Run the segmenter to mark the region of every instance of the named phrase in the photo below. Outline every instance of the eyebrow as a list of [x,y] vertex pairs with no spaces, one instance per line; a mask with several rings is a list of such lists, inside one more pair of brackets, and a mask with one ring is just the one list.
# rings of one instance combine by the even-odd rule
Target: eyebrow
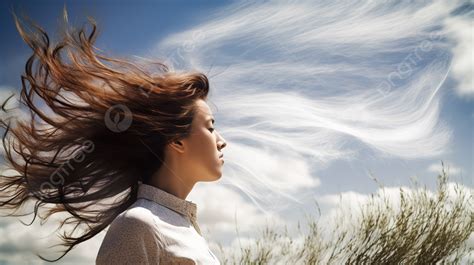
[[212,121],[212,124],[216,123],[214,122],[216,121],[212,118],[209,118],[205,121],[207,122],[208,121]]

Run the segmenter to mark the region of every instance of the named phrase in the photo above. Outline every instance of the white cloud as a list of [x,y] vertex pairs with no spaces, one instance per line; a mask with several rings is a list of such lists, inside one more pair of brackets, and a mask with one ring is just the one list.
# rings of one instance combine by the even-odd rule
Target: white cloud
[[[37,220],[30,226],[26,226],[20,223],[17,218],[9,217],[3,217],[0,226],[0,263],[3,262],[6,264],[49,264],[49,262],[43,261],[38,258],[35,253],[39,253],[47,258],[57,258],[60,253],[60,248],[51,249],[49,247],[60,242],[53,230],[57,229],[59,215],[57,216],[52,216],[50,220],[41,226]],[[59,261],[58,264],[68,264],[72,265],[89,264],[93,264],[101,242],[105,234],[101,233],[92,239],[80,244]],[[20,218],[28,224],[31,220],[31,216]]]
[[452,68],[452,76],[458,81],[458,85],[455,88],[459,96],[474,98],[474,78],[473,35],[473,25],[471,17],[450,17],[445,20],[445,25],[447,33],[454,40]]
[[239,230],[239,233],[248,234],[253,234],[257,228],[263,227],[269,222],[278,225],[284,225],[283,219],[274,213],[260,211],[255,205],[250,202],[245,200],[239,193],[222,184],[208,184],[197,187],[191,192],[187,199],[196,203],[198,208],[198,221],[201,229],[205,235],[212,241],[223,242],[236,236],[236,226]]
[[[301,197],[294,194],[299,190],[315,188],[320,185],[319,179],[311,175],[309,166],[302,156],[295,153],[283,152],[279,152],[269,149],[264,146],[259,147],[248,144],[243,144],[236,141],[229,141],[225,151],[226,155],[226,163],[224,166],[224,172],[222,180],[222,185],[230,185],[238,189],[251,199],[262,212],[283,210],[287,207],[289,202],[296,203],[300,201]],[[269,146],[271,144],[272,138],[269,134],[265,140]],[[282,143],[282,149],[290,149],[292,146],[286,146]],[[221,132],[229,137],[233,135],[228,132]]]
[[[444,162],[445,168],[448,174],[455,175],[457,175],[462,172],[462,169],[456,165],[450,162]],[[427,171],[435,173],[440,174],[442,169],[442,166],[440,162],[435,162],[437,163],[433,163],[428,166]]]

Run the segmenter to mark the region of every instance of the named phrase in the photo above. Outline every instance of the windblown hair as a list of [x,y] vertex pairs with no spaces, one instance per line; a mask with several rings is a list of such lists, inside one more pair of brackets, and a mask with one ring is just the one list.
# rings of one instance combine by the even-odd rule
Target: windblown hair
[[[29,114],[27,119],[1,118],[1,125],[4,130],[3,139],[7,168],[12,169],[15,174],[0,174],[0,209],[8,211],[8,215],[15,216],[26,215],[18,213],[19,208],[28,202],[34,202],[33,223],[37,215],[44,223],[53,213],[66,213],[67,217],[61,220],[60,228],[73,227],[60,235],[65,250],[59,258],[50,260],[38,255],[43,260],[58,261],[76,245],[93,237],[109,225],[114,218],[136,201],[138,182],[147,183],[154,172],[162,166],[165,147],[169,142],[188,137],[195,112],[195,100],[200,99],[207,100],[209,85],[206,75],[198,72],[175,72],[163,63],[139,64],[130,60],[113,58],[103,55],[94,45],[97,35],[96,22],[89,18],[89,23],[77,30],[68,26],[61,33],[59,42],[51,43],[47,33],[38,25],[30,20],[26,23],[14,16],[16,26],[21,36],[33,51],[26,63],[25,71],[21,77],[22,85],[19,102],[28,108]],[[10,96],[2,105],[2,111],[7,112],[12,109],[4,109]],[[64,19],[67,25],[67,14],[64,10]],[[45,211],[46,215],[38,214],[40,209]],[[153,70],[144,66],[156,66]]]

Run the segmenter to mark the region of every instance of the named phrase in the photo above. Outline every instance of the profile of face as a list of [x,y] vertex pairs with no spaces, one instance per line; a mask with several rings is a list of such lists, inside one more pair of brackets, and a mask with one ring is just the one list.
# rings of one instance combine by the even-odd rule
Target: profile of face
[[214,118],[210,108],[205,100],[199,99],[195,103],[195,108],[196,110],[191,127],[191,131],[189,136],[181,140],[183,144],[184,148],[182,155],[190,169],[196,181],[214,181],[218,179],[222,176],[222,168],[224,163],[222,150],[226,145],[226,141],[218,132],[214,127]]

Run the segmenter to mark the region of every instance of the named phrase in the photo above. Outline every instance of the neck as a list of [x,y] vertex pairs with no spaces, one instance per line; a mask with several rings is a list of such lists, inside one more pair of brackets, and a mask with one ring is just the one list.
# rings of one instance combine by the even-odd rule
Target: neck
[[181,170],[176,166],[174,166],[175,163],[163,163],[159,170],[154,173],[151,178],[149,185],[156,187],[184,200],[185,200],[188,195],[191,191],[195,183],[190,176]]

